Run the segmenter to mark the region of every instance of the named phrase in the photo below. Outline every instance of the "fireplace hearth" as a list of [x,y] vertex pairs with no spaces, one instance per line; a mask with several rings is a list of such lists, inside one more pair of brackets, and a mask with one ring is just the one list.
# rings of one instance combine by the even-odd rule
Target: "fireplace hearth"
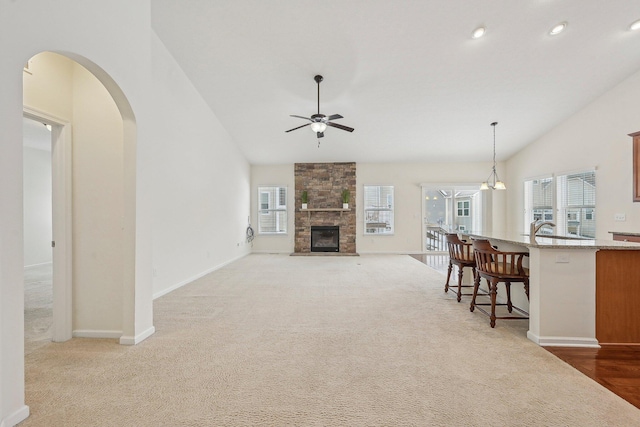
[[339,244],[340,240],[339,235],[339,226],[311,226],[311,245],[310,252],[339,252]]

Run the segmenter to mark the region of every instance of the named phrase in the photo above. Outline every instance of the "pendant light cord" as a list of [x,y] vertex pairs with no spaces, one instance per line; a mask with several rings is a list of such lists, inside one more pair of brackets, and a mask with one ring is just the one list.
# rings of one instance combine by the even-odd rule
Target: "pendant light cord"
[[497,180],[496,165],[496,126],[499,122],[494,122],[490,124],[493,128],[493,166],[494,184],[495,186],[495,181]]

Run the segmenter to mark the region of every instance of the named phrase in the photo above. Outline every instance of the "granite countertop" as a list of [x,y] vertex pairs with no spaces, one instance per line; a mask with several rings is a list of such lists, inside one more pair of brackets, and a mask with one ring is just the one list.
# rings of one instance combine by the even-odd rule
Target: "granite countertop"
[[629,242],[609,240],[600,240],[596,239],[582,240],[571,238],[564,239],[560,238],[536,236],[534,243],[529,236],[522,233],[512,232],[490,232],[479,234],[468,232],[463,234],[473,237],[502,241],[527,247],[538,248],[563,249],[597,249],[630,250],[640,250],[640,243]]

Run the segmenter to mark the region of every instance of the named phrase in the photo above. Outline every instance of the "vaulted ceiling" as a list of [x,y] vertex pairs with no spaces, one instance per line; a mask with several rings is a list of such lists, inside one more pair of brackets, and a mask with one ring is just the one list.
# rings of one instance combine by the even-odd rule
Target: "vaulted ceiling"
[[[507,158],[640,69],[640,31],[629,31],[630,24],[640,18],[640,3],[636,0],[333,0],[318,1],[300,0],[153,0],[151,25],[251,163],[256,164],[338,161],[377,162],[491,161],[493,140],[491,122],[496,121],[497,160]],[[353,134],[329,127],[319,145],[314,133],[307,127],[288,133],[284,131],[306,123],[290,114],[309,116],[317,111],[315,74],[322,74],[320,112],[345,116],[338,123],[356,128]],[[569,23],[564,32],[553,37],[548,31],[559,22]],[[485,26],[486,34],[477,40],[471,37],[474,28]]]

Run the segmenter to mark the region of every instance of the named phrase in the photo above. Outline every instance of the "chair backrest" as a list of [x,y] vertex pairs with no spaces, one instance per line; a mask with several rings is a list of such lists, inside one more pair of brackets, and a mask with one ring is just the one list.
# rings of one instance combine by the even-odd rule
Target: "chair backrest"
[[488,240],[477,239],[472,241],[476,263],[476,268],[479,273],[491,276],[503,278],[522,278],[528,276],[528,271],[523,265],[524,257],[530,255],[526,252],[508,252],[500,251],[493,247]]
[[449,252],[450,259],[462,262],[469,263],[473,263],[475,259],[473,252],[473,247],[471,243],[468,243],[461,240],[456,233],[446,233],[446,240]]

